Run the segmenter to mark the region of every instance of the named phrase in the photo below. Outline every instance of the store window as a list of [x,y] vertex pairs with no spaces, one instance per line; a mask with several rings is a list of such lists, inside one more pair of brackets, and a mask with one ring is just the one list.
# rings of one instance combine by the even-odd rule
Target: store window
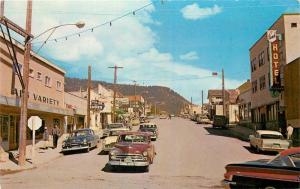
[[257,91],[257,80],[256,80],[252,82],[252,93],[256,93]]
[[58,91],[62,91],[62,83],[59,81],[58,80],[56,84],[57,86],[56,87]]
[[260,90],[262,90],[266,88],[266,82],[265,75],[261,77],[260,78]]
[[[23,76],[23,65],[19,63],[18,62],[18,67],[22,76]],[[19,72],[17,72],[15,67],[13,67],[14,73],[16,74]]]
[[45,86],[50,87],[51,87],[51,78],[49,76],[45,76]]
[[8,141],[9,127],[9,116],[5,115],[0,115],[0,134],[2,141],[3,142]]
[[41,81],[42,79],[42,73],[41,72],[37,72],[37,80]]
[[34,78],[34,71],[35,70],[31,69],[29,71],[29,76],[33,78]]

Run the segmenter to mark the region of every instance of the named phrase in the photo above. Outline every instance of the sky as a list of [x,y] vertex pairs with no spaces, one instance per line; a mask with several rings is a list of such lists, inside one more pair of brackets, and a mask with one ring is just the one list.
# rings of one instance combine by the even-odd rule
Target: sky
[[[49,1],[33,0],[32,34],[36,36],[46,30],[57,25],[75,23],[82,20],[86,27],[79,29],[73,25],[57,28],[46,43],[37,54],[66,70],[66,77],[87,78],[88,65],[92,65],[92,79],[113,82],[113,70],[107,67],[117,65],[125,68],[118,70],[118,83],[133,84],[133,80],[137,81],[138,85],[157,85],[169,87],[189,100],[192,96],[194,103],[201,103],[201,90],[204,90],[204,99],[206,99],[208,89],[221,89],[221,71],[223,67],[225,74],[225,88],[235,89],[250,77],[249,49],[283,13],[300,13],[300,0],[171,0],[100,0],[96,1],[82,0],[55,0]],[[26,1],[5,0],[4,15],[21,26],[25,27],[26,9]],[[50,33],[45,34],[33,40],[33,50],[37,51]],[[212,72],[219,72],[218,76],[212,76]],[[21,38],[15,35],[16,40],[23,42]]]

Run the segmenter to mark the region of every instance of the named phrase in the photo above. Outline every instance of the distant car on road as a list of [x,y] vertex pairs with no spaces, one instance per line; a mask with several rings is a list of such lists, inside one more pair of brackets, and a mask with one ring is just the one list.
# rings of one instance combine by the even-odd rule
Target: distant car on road
[[109,153],[109,160],[108,165],[113,169],[120,167],[143,167],[146,172],[149,171],[149,165],[152,164],[155,156],[155,150],[154,146],[151,142],[151,133],[137,132],[125,132],[120,134],[118,138],[117,142],[114,147]]
[[207,118],[209,117],[202,115],[204,116],[198,116],[196,121],[197,121],[198,124],[211,124],[212,123],[210,119]]
[[140,124],[139,131],[142,132],[148,132],[152,133],[151,137],[151,141],[152,140],[156,141],[158,137],[158,129],[156,124],[152,123],[143,123],[145,124]]
[[90,149],[94,147],[97,147],[97,143],[99,142],[99,136],[95,135],[94,131],[91,129],[80,129],[72,132],[70,136],[65,140],[63,141],[62,148],[62,153],[65,153],[69,151],[82,150],[86,150],[88,153]]
[[300,147],[296,147],[298,148],[293,148],[283,151],[271,160],[261,159],[263,160],[252,161],[244,163],[229,164],[225,167],[226,171],[224,175],[225,179],[224,180],[225,188],[237,189],[244,188],[270,189],[293,189],[300,188],[300,178],[299,180],[300,172]]
[[256,149],[257,152],[264,151],[275,151],[279,152],[288,149],[290,145],[289,141],[284,139],[283,135],[280,132],[267,130],[257,130],[254,135],[250,135],[249,137],[250,143],[250,147]]
[[162,119],[167,119],[169,117],[165,114],[160,114],[159,118]]
[[110,131],[114,129],[125,128],[127,127],[122,123],[111,123],[110,125],[109,123],[103,131],[103,133],[102,138],[106,138],[105,137],[109,136]]
[[103,139],[102,144],[102,151],[105,152],[109,152],[114,146],[117,141],[118,137],[120,133],[125,131],[129,131],[130,129],[126,127],[121,127],[123,128],[119,128],[111,129],[109,135],[105,138]]
[[212,126],[215,127],[217,127],[226,128],[227,122],[227,118],[225,116],[221,115],[215,115],[213,118],[213,122]]

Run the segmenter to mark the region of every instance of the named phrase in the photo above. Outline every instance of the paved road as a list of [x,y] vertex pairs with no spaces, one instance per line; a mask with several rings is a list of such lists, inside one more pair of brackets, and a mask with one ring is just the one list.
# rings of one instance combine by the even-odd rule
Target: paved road
[[198,125],[193,122],[179,118],[175,118],[171,120],[156,120],[160,130],[159,140],[155,142],[157,153],[154,163],[150,168],[150,173],[145,173],[139,172],[131,169],[116,173],[106,172],[104,168],[108,159],[107,155],[99,155],[100,149],[95,149],[87,153],[78,153],[65,156],[43,165],[36,169],[25,171],[19,173],[2,176],[0,181],[2,189],[27,188],[33,189],[38,188],[53,189],[64,188],[68,189],[81,188],[110,188],[114,189],[125,188],[137,189],[146,188],[170,188],[174,189],[189,188],[222,188],[221,182],[223,178],[224,170],[225,165],[232,162],[240,162],[262,158],[270,158],[270,156],[262,155],[258,155],[250,152],[243,146],[248,146],[248,144],[237,139],[224,136],[221,136],[222,130],[211,129],[210,125]]

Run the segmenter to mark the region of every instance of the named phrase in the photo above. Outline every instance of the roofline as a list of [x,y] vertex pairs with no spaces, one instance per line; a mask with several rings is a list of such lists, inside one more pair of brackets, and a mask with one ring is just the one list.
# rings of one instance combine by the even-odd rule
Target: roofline
[[[48,60],[37,54],[33,51],[31,49],[30,54],[35,58],[36,58],[49,66],[64,74],[66,74],[66,71],[56,65],[52,63]],[[24,47],[20,42],[12,38],[12,40],[15,46],[22,50],[23,52],[25,48]],[[7,39],[3,37],[3,34],[0,34],[0,37],[4,40],[8,41]]]
[[[276,23],[283,17],[285,16],[300,15],[300,13],[283,13],[279,18],[278,17],[274,23],[273,21],[273,24],[266,30],[270,30],[275,24]],[[250,52],[254,46],[266,35],[266,32],[264,32],[264,34],[252,45],[249,49]]]

